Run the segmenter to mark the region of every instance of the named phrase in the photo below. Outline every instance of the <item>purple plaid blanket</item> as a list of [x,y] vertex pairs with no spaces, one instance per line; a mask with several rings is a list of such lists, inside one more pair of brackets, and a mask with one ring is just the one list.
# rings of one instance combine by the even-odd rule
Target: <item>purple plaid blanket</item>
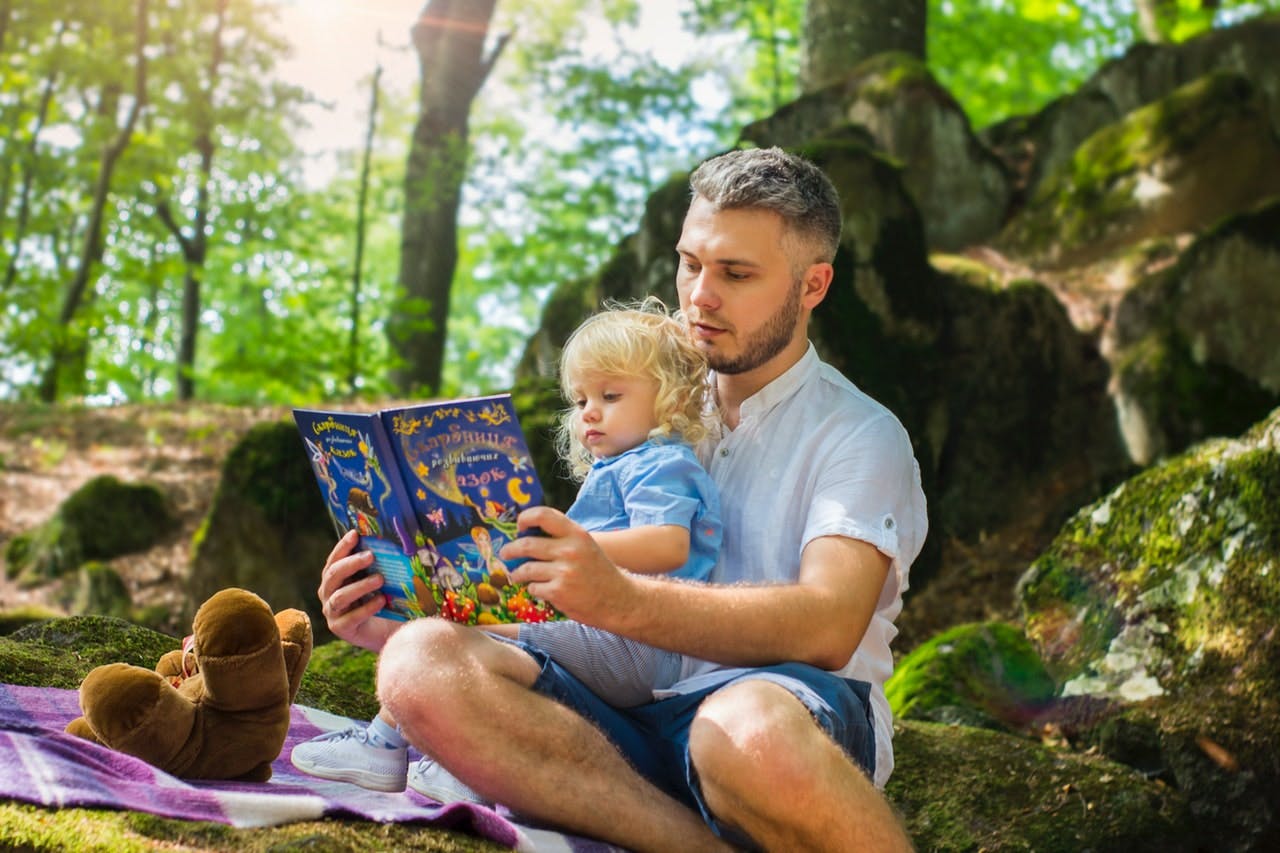
[[331,816],[386,822],[416,821],[474,834],[523,851],[611,851],[615,847],[515,823],[508,814],[466,803],[440,805],[411,790],[395,794],[368,791],[357,786],[317,779],[298,772],[287,759],[294,744],[349,723],[345,718],[294,705],[290,730],[280,757],[273,764],[273,778],[267,783],[180,780],[139,760],[65,734],[64,725],[79,714],[77,691],[0,684],[0,797],[54,808],[78,806],[133,810],[179,819],[213,821],[240,827],[266,826]]

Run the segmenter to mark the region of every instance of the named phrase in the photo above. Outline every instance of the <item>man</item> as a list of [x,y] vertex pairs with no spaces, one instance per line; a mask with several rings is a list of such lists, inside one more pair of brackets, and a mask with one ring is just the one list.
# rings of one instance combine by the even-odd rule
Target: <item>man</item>
[[709,358],[724,431],[704,459],[721,493],[726,541],[710,585],[692,584],[630,574],[609,562],[583,530],[552,508],[528,509],[519,519],[521,528],[539,527],[547,536],[522,538],[504,547],[503,560],[528,559],[512,576],[573,619],[685,655],[683,678],[662,700],[624,711],[606,706],[544,654],[443,620],[421,619],[402,627],[373,618],[377,603],[345,609],[380,583],[376,577],[341,586],[369,560],[340,542],[325,569],[319,593],[334,634],[381,653],[377,691],[409,740],[481,794],[528,816],[639,850],[725,849],[726,844],[780,850],[901,850],[911,845],[873,781],[882,786],[892,766],[890,717],[881,686],[893,668],[889,648],[908,573],[926,529],[924,500],[908,438],[895,417],[818,359],[807,338],[808,320],[830,286],[841,227],[838,198],[829,180],[808,161],[774,149],[731,152],[702,164],[690,179],[694,194],[679,243],[678,293],[693,339]]

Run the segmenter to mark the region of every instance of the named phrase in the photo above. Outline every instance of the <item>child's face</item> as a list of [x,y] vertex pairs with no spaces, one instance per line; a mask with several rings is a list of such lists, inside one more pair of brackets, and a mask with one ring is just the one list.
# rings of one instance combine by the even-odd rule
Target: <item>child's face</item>
[[656,426],[655,403],[658,387],[657,382],[646,378],[588,372],[576,377],[571,386],[576,409],[574,427],[577,438],[596,459],[618,455],[643,443]]

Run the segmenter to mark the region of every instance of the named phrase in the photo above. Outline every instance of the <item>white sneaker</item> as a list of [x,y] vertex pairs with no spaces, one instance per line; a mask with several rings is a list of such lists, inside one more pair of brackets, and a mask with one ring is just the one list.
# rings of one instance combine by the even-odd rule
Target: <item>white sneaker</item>
[[408,765],[407,748],[389,748],[371,743],[366,727],[352,726],[342,730],[324,734],[295,746],[291,754],[291,761],[296,768],[310,775],[325,779],[352,783],[371,790],[386,792],[399,792],[405,789]]
[[492,805],[492,803],[455,778],[436,762],[428,757],[423,757],[408,770],[408,786],[421,794],[442,804],[458,802],[466,802],[483,805]]

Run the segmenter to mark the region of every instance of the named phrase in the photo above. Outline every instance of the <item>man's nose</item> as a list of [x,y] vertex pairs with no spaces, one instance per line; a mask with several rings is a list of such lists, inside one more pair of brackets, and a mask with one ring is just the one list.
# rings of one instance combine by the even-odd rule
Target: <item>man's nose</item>
[[697,274],[688,284],[688,297],[689,303],[705,310],[713,310],[719,306],[718,296],[712,288],[708,272],[704,269]]

